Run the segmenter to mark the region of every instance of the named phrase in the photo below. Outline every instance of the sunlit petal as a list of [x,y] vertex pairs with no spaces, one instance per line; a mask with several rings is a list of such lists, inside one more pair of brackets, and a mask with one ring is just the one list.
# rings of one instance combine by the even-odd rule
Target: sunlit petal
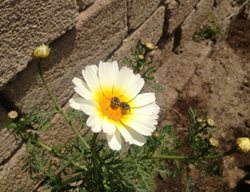
[[121,136],[119,131],[118,130],[112,135],[107,135],[107,139],[109,147],[114,150],[120,150],[122,145]]

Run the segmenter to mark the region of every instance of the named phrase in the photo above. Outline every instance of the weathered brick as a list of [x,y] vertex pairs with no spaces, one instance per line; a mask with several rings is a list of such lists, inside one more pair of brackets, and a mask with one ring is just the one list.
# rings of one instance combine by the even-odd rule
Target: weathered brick
[[194,9],[195,5],[201,0],[181,0],[177,2],[176,0],[169,0],[167,6],[169,10],[168,11],[168,18],[167,16],[168,21],[165,22],[169,24],[168,25],[166,29],[165,29],[167,33],[172,34],[172,33],[185,19]]
[[18,150],[16,154],[5,164],[1,167],[0,176],[0,181],[1,191],[6,192],[11,192],[28,191],[32,191],[32,188],[35,188],[35,183],[32,181],[27,173],[26,174],[22,168],[22,167],[24,163],[24,158],[25,148],[24,146],[19,150]]
[[196,9],[193,9],[185,20],[182,24],[181,28],[182,28],[183,33],[185,33],[185,36],[189,38],[192,37],[193,33],[197,30],[197,28],[201,27],[205,20],[206,20],[210,15],[212,19],[212,15],[213,5],[214,1],[212,0],[200,0],[196,5]]
[[157,43],[161,36],[162,36],[164,19],[165,12],[165,8],[161,5],[145,22],[142,26],[141,26],[134,32],[128,37],[124,40],[122,45],[114,54],[112,58],[112,59],[121,60],[126,56],[128,56],[131,52],[132,47],[133,49],[135,45],[138,40],[138,39],[142,39],[146,41],[151,41],[149,42]]
[[128,19],[129,31],[135,29],[140,25],[148,18],[149,18],[152,13],[156,10],[159,5],[161,0],[128,0]]
[[[121,44],[122,40],[127,34],[126,17],[126,13],[127,9],[125,0],[98,0],[85,11],[80,14],[75,28],[72,29],[51,44],[51,55],[43,64],[44,75],[46,80],[48,81],[52,90],[58,98],[60,104],[65,104],[73,92],[73,84],[71,81],[75,75],[80,76],[81,72],[85,65],[90,64],[97,64],[99,60],[103,60],[106,58]],[[51,104],[38,76],[35,61],[32,61],[26,69],[17,76],[16,80],[8,84],[4,92],[22,111],[27,112],[31,110],[34,106],[38,106],[42,109],[48,109]]]
[[72,27],[78,14],[78,7],[75,1],[69,0],[40,1],[34,0],[26,0],[20,1],[6,0],[0,2],[0,45],[1,49],[0,54],[0,89],[19,72],[25,69],[28,63],[31,59],[31,53],[34,48],[44,42],[50,42],[64,33],[68,29]]

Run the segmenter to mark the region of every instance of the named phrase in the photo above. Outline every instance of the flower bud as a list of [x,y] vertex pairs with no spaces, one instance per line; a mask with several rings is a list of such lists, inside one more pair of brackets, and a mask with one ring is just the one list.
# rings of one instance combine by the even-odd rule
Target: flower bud
[[8,113],[8,118],[13,120],[17,118],[18,117],[18,113],[15,111],[13,110]]
[[214,138],[215,137],[210,137],[209,140],[210,145],[214,147],[218,147],[219,146],[219,142],[218,139]]
[[199,117],[196,119],[197,122],[202,123],[204,122],[204,119]]
[[145,41],[144,40],[140,40],[140,44],[144,46],[146,45]]
[[139,56],[138,54],[138,58],[141,60],[144,60],[144,55],[140,54]]
[[148,43],[147,41],[146,46],[149,50],[154,50],[155,49],[155,45],[153,43],[149,42]]
[[211,119],[207,119],[207,125],[211,127],[213,127],[215,124],[215,122]]
[[237,138],[235,144],[236,142],[236,144],[241,151],[245,153],[249,152],[250,148],[250,139],[247,137],[240,137],[242,138]]
[[161,135],[157,132],[156,132],[152,135],[156,138],[157,138]]
[[33,51],[32,56],[36,58],[43,59],[48,57],[50,52],[50,49],[47,45],[43,44],[42,45],[38,47]]

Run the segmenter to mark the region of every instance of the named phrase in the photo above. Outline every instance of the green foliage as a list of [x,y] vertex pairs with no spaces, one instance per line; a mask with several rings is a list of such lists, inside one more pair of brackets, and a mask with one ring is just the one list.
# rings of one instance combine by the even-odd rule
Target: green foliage
[[[117,192],[122,191],[134,192],[153,191],[155,187],[154,179],[157,175],[163,178],[171,177],[180,179],[182,174],[186,171],[186,191],[191,191],[192,187],[192,182],[189,173],[189,165],[192,164],[202,173],[208,175],[221,175],[221,169],[219,165],[215,163],[208,163],[210,156],[217,154],[214,147],[209,143],[209,132],[215,128],[208,124],[206,113],[197,114],[196,111],[190,108],[188,112],[192,123],[186,135],[178,136],[172,126],[167,125],[162,128],[158,128],[152,137],[148,137],[145,145],[141,147],[135,146],[127,146],[120,152],[116,152],[111,150],[107,147],[106,140],[100,140],[96,141],[97,134],[92,135],[91,148],[87,149],[82,144],[77,137],[68,143],[59,145],[49,146],[41,141],[39,135],[41,130],[50,125],[51,117],[57,112],[45,113],[34,113],[31,116],[27,115],[9,122],[9,130],[24,140],[26,144],[27,156],[25,160],[24,170],[28,172],[33,179],[42,179],[51,192],[75,190],[92,192],[97,191]],[[67,113],[69,120],[82,129],[87,117],[82,113],[74,110]],[[165,158],[174,160],[170,164],[160,160]],[[184,165],[177,160],[184,160]]]
[[[136,192],[153,191],[155,188],[154,178],[157,176],[163,179],[169,177],[173,177],[181,184],[181,178],[185,178],[186,192],[191,192],[193,184],[191,176],[191,166],[205,175],[221,175],[221,169],[218,164],[211,160],[232,154],[238,150],[234,147],[228,151],[222,154],[218,153],[216,148],[217,144],[213,144],[209,139],[211,135],[210,132],[215,129],[213,120],[207,118],[207,114],[203,113],[199,114],[194,110],[190,108],[188,112],[192,123],[186,122],[186,132],[181,134],[177,133],[173,127],[169,125],[158,127],[152,136],[147,138],[147,142],[143,146],[123,145],[123,149],[119,152],[111,150],[107,145],[107,141],[97,137],[98,133],[89,133],[87,130],[84,135],[77,130],[83,130],[87,117],[84,113],[73,110],[66,112],[57,103],[42,74],[41,63],[38,63],[38,71],[45,88],[47,92],[52,100],[55,110],[50,112],[41,112],[35,109],[30,115],[20,115],[16,117],[12,117],[7,127],[17,138],[21,138],[26,145],[27,155],[23,169],[30,174],[33,179],[38,179],[43,181],[42,183],[47,186],[49,192],[77,191],[78,192]],[[144,42],[139,40],[132,54],[133,59],[127,61],[133,68],[134,72],[140,73],[147,83],[155,88],[159,87],[154,78],[155,66],[148,62],[149,54],[154,48],[153,44]],[[52,118],[56,114],[61,116],[65,121],[65,123],[76,136],[66,143],[62,144],[47,145],[40,137],[41,132],[46,130],[54,126],[51,122]],[[219,34],[218,29],[211,26],[195,34],[201,39],[217,39]]]
[[213,163],[207,165],[205,168],[205,173],[209,175],[210,176],[222,176],[222,168],[220,164],[217,162],[216,161],[212,162]]
[[26,157],[26,162],[23,167],[23,169],[27,172],[28,172],[34,179],[36,174],[37,174],[41,171],[43,171],[43,169],[47,161],[44,157],[44,152],[42,149],[38,148],[32,144],[31,143],[29,140],[26,144],[26,150],[28,154]]
[[207,122],[207,114],[205,113],[201,113],[198,117],[195,111],[191,108],[190,108],[188,112],[189,115],[193,122],[191,127],[189,128],[188,133],[185,139],[184,140],[185,142],[181,145],[186,145],[189,149],[192,156],[197,157],[192,160],[192,161],[196,162],[202,160],[203,156],[208,156],[214,154],[213,149],[214,151],[214,147],[210,144],[208,139],[209,135],[210,134],[205,134],[214,127],[209,126]]
[[35,139],[36,140],[39,136],[38,132],[41,131],[43,131],[54,125],[51,122],[53,116],[57,113],[56,111],[46,112],[41,112],[37,110],[33,110],[30,115],[23,115],[23,116],[13,120],[8,123],[8,130],[14,134],[15,136],[20,138],[26,141],[31,138]]
[[133,71],[136,73],[140,73],[143,78],[144,78],[145,82],[153,88],[157,90],[160,90],[161,88],[160,84],[156,82],[156,81],[153,75],[156,71],[156,67],[153,65],[152,64],[150,60],[150,52],[153,51],[154,47],[154,45],[153,44],[149,42],[145,42],[141,40],[138,40],[134,50],[132,50],[131,54],[132,58],[131,59],[127,58],[125,58],[124,63],[132,67]]
[[[36,120],[37,131],[46,124],[37,120],[40,119],[40,115],[35,114],[35,116],[24,116],[12,122],[10,122],[8,128],[18,136],[22,138],[26,143],[27,155],[25,159],[25,164],[23,169],[29,173],[33,179],[42,179],[47,184],[50,191],[67,191],[71,189],[78,189],[81,191],[110,191],[150,191],[154,188],[154,181],[153,179],[159,172],[164,173],[164,164],[149,158],[153,153],[159,149],[165,139],[164,134],[171,132],[172,128],[170,127],[160,130],[153,137],[149,137],[146,145],[140,147],[132,146],[120,153],[110,150],[106,145],[106,141],[100,140],[95,146],[95,152],[90,149],[85,149],[77,139],[75,139],[68,143],[63,145],[55,145],[50,147],[40,141],[39,133],[32,127],[33,123],[30,120]],[[96,180],[93,164],[93,152],[96,153],[98,179]],[[78,112],[68,112],[70,118],[83,118]],[[71,185],[75,182],[80,184],[75,185]]]
[[165,143],[166,139],[165,135],[166,136],[169,132],[170,126],[166,126],[165,128],[161,129],[157,132],[151,137],[147,138],[147,143],[142,147],[132,146],[128,149],[127,153],[123,154],[122,158],[126,166],[123,172],[125,174],[125,178],[130,180],[129,182],[133,187],[134,191],[142,192],[147,191],[152,191],[155,187],[154,179],[158,174],[165,175],[169,174],[167,168],[166,170],[166,165],[163,161],[159,162],[159,161],[155,159],[151,159],[151,156],[157,152],[162,150],[162,148],[166,149]]
[[72,109],[68,111],[67,114],[68,118],[76,123],[80,126],[84,126],[86,122],[87,118],[87,115],[78,111]]
[[163,154],[170,155],[181,154],[182,157],[186,157],[182,163],[175,162],[175,164],[171,163],[167,164],[172,167],[172,171],[169,167],[164,168],[167,169],[169,174],[161,176],[164,178],[167,176],[172,177],[176,177],[183,180],[183,175],[186,175],[185,179],[186,191],[192,191],[192,179],[190,175],[189,165],[195,166],[195,169],[200,171],[200,174],[210,176],[214,175],[218,176],[221,172],[220,164],[216,163],[209,158],[218,153],[217,148],[211,145],[209,141],[212,132],[217,129],[213,126],[209,125],[207,115],[206,113],[202,113],[198,114],[194,109],[190,108],[188,112],[190,119],[191,124],[187,130],[187,134],[179,136],[175,134],[174,129],[170,126],[165,127],[167,131],[169,138],[172,138],[173,142],[169,142],[171,147],[168,145],[161,149],[158,153]]
[[218,26],[214,23],[209,23],[203,26],[193,34],[193,40],[197,42],[199,42],[205,40],[210,40],[214,42],[221,40],[223,35],[221,30],[219,26]]

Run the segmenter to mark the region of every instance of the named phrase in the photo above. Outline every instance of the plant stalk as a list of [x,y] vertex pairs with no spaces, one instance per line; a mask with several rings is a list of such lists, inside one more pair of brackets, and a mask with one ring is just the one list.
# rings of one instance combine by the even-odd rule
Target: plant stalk
[[231,150],[225,152],[221,154],[219,154],[208,156],[202,157],[205,159],[216,159],[231,155],[238,152],[238,149],[237,148],[234,148],[230,149]]
[[[33,141],[37,146],[46,150],[52,153],[52,148],[40,141]],[[77,162],[73,162],[72,164],[76,167],[83,170],[86,170],[86,167],[82,165]],[[54,153],[57,158],[60,158],[60,156]]]
[[71,129],[77,136],[80,142],[85,148],[89,149],[90,147],[83,137],[81,135],[74,126],[73,126],[71,121],[64,112],[60,105],[58,104],[54,95],[50,89],[45,79],[44,78],[41,66],[41,60],[42,62],[41,58],[37,64],[37,68],[38,68],[39,75],[46,90],[53,103],[56,110],[63,116],[66,121],[68,125]]
[[99,133],[94,133],[93,138],[92,136],[91,146],[92,158],[94,173],[94,178],[93,178],[95,182],[96,186],[96,188],[97,192],[101,191],[100,190],[99,185],[99,180],[98,165],[98,161],[96,147],[96,142],[98,134]]
[[[181,160],[194,160],[198,158],[196,157],[185,156],[175,155],[159,154],[155,154],[149,157],[144,158],[145,160],[150,159],[164,159]],[[221,154],[211,155],[200,157],[199,158],[207,160],[212,159],[216,159],[231,155],[239,151],[237,150],[239,149],[233,148]]]

